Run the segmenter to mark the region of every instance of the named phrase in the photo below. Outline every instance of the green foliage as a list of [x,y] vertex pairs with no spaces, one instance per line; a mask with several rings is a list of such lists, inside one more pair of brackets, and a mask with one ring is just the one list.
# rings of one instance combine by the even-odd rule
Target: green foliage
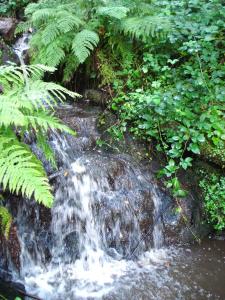
[[0,228],[3,232],[5,237],[7,238],[5,239],[8,239],[11,225],[12,221],[12,217],[11,215],[5,207],[1,206],[0,207]]
[[127,129],[138,137],[148,141],[152,139],[157,142],[156,149],[165,154],[167,161],[165,168],[159,173],[166,177],[167,187],[171,188],[175,196],[184,196],[185,194],[178,181],[177,174],[180,169],[186,169],[192,165],[192,160],[195,155],[200,155],[201,150],[206,143],[212,145],[215,153],[224,151],[225,130],[224,107],[225,95],[223,79],[225,75],[223,50],[224,44],[224,24],[225,9],[219,0],[206,1],[200,0],[187,2],[183,1],[166,1],[154,3],[160,9],[161,15],[169,16],[173,30],[168,33],[169,40],[158,39],[157,41],[150,41],[145,40],[136,45],[136,50],[132,60],[128,59],[128,64],[124,59],[121,69],[117,73],[117,79],[114,83],[114,90],[116,94],[111,106],[118,115],[121,121],[110,131],[119,139]]
[[[163,37],[168,33],[170,26],[167,16],[155,16],[153,7],[140,10],[140,3],[136,3],[131,1],[104,1],[100,0],[92,1],[72,1],[62,0],[52,1],[41,0],[37,3],[31,3],[26,9],[27,22],[20,24],[16,32],[24,31],[33,26],[36,30],[31,40],[31,52],[34,62],[54,66],[63,65],[65,68],[64,77],[64,81],[70,80],[78,65],[84,63],[99,43],[100,38],[99,33],[101,36],[101,42],[105,44],[105,40],[111,40],[107,43],[112,46],[121,44],[119,36],[123,34],[123,42],[127,41],[131,42],[133,38],[146,40],[150,38]],[[102,29],[104,34],[100,33]]]
[[205,177],[200,181],[199,186],[201,187],[204,199],[204,207],[208,218],[208,222],[212,224],[216,230],[221,230],[225,229],[225,178],[224,176],[220,176],[216,174],[212,174],[210,175],[206,175],[202,176]]
[[4,15],[2,16],[9,15],[13,15],[20,9],[24,8],[31,0],[1,0],[0,3],[0,15]]
[[58,101],[63,101],[67,95],[74,98],[77,94],[73,93],[62,87],[54,83],[41,81],[44,71],[53,72],[53,68],[46,67],[42,65],[35,65],[18,67],[13,65],[7,66],[0,66],[0,79],[2,86],[3,92],[0,96],[0,182],[4,190],[9,189],[10,192],[18,194],[19,193],[29,198],[33,196],[36,201],[43,204],[48,207],[52,205],[53,198],[46,174],[41,162],[37,159],[28,146],[21,141],[23,135],[26,131],[36,133],[38,144],[46,155],[46,158],[52,162],[53,158],[52,153],[49,149],[45,137],[49,129],[64,131],[73,134],[73,131],[60,122],[53,114],[55,105],[57,105]]
[[112,63],[109,58],[107,58],[103,51],[98,51],[97,56],[97,57],[99,61],[99,71],[101,78],[101,86],[108,86],[112,84],[116,79],[116,75],[114,70],[113,67]]
[[170,23],[168,19],[169,18],[157,16],[145,16],[141,18],[139,17],[131,17],[124,20],[121,25],[121,30],[125,35],[129,35],[137,39],[143,39],[145,42],[150,37],[154,38],[154,37],[158,38],[165,37],[166,35],[170,30]]
[[55,67],[61,64],[65,66],[64,80],[69,80],[79,64],[83,63],[90,54],[90,53],[97,45],[99,41],[99,38],[96,32],[92,30],[86,23],[86,16],[85,11],[81,11],[79,1],[39,1],[37,4],[33,3],[28,6],[25,11],[28,18],[28,21],[19,25],[17,32],[26,30],[30,27],[34,27],[37,30],[31,41],[31,50],[34,63],[40,63]]
[[77,33],[73,41],[72,46],[73,51],[76,57],[80,63],[83,63],[87,59],[90,54],[90,53],[97,45],[99,41],[98,35],[94,32],[89,30],[82,30],[81,32]]

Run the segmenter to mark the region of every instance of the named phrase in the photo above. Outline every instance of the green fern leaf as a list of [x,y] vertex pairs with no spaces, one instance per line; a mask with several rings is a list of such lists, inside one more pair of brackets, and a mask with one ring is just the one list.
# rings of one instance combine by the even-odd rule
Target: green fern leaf
[[165,37],[165,35],[169,32],[170,28],[170,24],[167,18],[158,16],[146,16],[144,17],[133,17],[125,19],[123,21],[121,24],[121,30],[125,35],[129,35],[134,38],[139,39],[144,39],[158,37]]
[[59,11],[61,12],[57,13],[56,19],[56,23],[58,28],[62,33],[66,33],[74,29],[74,28],[77,29],[82,25],[84,24],[81,20],[81,19],[71,13],[70,13],[67,11]]
[[39,133],[38,132],[37,139],[37,146],[41,149],[45,156],[45,157],[51,164],[54,169],[57,169],[57,163],[56,165],[55,155],[52,149],[48,143],[44,135]]
[[69,91],[63,87],[51,82],[44,82],[40,79],[46,70],[52,72],[56,69],[40,65],[22,66],[21,67],[13,66],[0,66],[0,80],[3,87],[3,93],[0,94],[0,183],[4,190],[8,188],[11,193],[21,193],[24,197],[32,198],[48,207],[52,205],[53,196],[42,164],[31,151],[29,147],[19,141],[13,130],[16,128],[18,134],[22,135],[26,131],[32,131],[36,132],[39,145],[46,154],[47,159],[53,161],[50,151],[45,142],[40,137],[45,135],[48,129],[64,131],[71,134],[75,133],[65,125],[50,112],[54,112],[54,107],[59,101],[63,101],[68,96],[73,98],[79,95]]
[[56,38],[60,33],[58,29],[58,28],[54,22],[49,24],[45,27],[45,28],[42,33],[42,43],[46,46],[54,41]]
[[72,135],[75,135],[75,132],[69,128],[65,125],[60,122],[59,119],[48,113],[44,111],[35,111],[30,116],[28,115],[26,116],[28,121],[31,125],[36,131],[40,128],[44,130],[45,131],[47,131],[49,128],[53,130],[56,129],[66,132]]
[[18,194],[20,190],[23,196],[30,198],[33,196],[36,201],[43,204],[48,207],[52,206],[53,200],[53,196],[51,193],[51,188],[49,184],[47,179],[46,174],[41,163],[34,155],[26,145],[18,142],[15,138],[8,138],[7,136],[1,135],[0,138],[0,182],[5,190],[7,187],[12,193],[16,193]]
[[118,19],[122,19],[126,17],[128,12],[129,12],[129,8],[128,8],[124,6],[111,6],[107,7],[99,7],[97,10],[97,14],[104,16],[105,16]]
[[88,30],[85,29],[78,33],[76,35],[73,41],[72,46],[73,51],[79,62],[82,63],[85,61],[90,54],[90,53],[97,45],[99,41],[99,37],[98,36],[95,32]]
[[32,26],[32,22],[28,21],[24,22],[20,22],[17,26],[15,32],[15,34],[24,33],[22,32],[27,32]]

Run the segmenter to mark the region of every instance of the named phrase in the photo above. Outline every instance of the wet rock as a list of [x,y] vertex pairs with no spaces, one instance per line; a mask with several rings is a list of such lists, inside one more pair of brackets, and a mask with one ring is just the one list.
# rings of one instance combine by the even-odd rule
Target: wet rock
[[8,263],[6,259],[5,258],[7,257],[7,253],[9,253],[11,258],[11,260],[15,268],[18,270],[20,269],[20,250],[21,250],[19,241],[18,237],[17,228],[15,225],[11,226],[11,227],[8,239],[7,240],[4,236],[0,236],[0,243],[1,249],[0,253],[1,255],[0,264],[0,268],[3,270],[7,270],[8,266]]
[[14,36],[14,32],[17,24],[17,20],[13,18],[6,18],[0,17],[0,35],[2,35],[4,39],[4,40],[11,41]]
[[90,101],[90,103],[101,106],[106,106],[108,102],[108,100],[107,95],[103,92],[98,90],[90,89],[86,89],[84,93],[84,98]]
[[7,45],[1,37],[0,38],[0,64],[5,65],[3,64],[7,64],[7,62],[12,62],[18,64],[19,62],[18,58],[13,51],[10,46]]
[[[87,168],[92,169],[93,164],[95,167],[92,174],[98,180],[99,176],[105,177],[107,183],[110,187],[111,191],[115,193],[119,191],[125,195],[129,191],[128,199],[119,195],[108,197],[103,198],[102,202],[98,204],[100,208],[100,212],[105,218],[104,222],[109,231],[109,238],[107,243],[110,245],[118,243],[113,240],[109,224],[116,221],[121,222],[122,217],[118,212],[123,211],[123,208],[118,200],[120,197],[124,201],[130,201],[132,191],[141,190],[138,197],[136,192],[133,196],[132,205],[134,200],[141,211],[140,216],[140,225],[143,233],[149,232],[150,240],[152,240],[152,233],[150,228],[153,223],[152,214],[154,209],[149,193],[145,187],[151,187],[149,183],[153,180],[152,176],[159,171],[162,165],[157,157],[153,156],[151,161],[146,159],[145,153],[153,150],[147,149],[145,144],[140,144],[137,140],[133,140],[129,135],[118,146],[119,152],[125,154],[118,154],[118,151],[112,151],[115,141],[109,141],[109,137],[101,133],[116,120],[114,115],[106,112],[106,117],[102,117],[101,110],[95,110],[90,106],[80,105],[76,105],[73,109],[65,110],[61,115],[68,125],[72,125],[78,132],[78,138],[71,138],[70,144],[75,152],[82,149],[83,154],[88,150],[93,150],[95,147],[95,142],[90,144],[91,136],[95,136],[95,141],[99,135],[102,139],[106,139],[112,146],[110,150],[114,154],[104,157],[104,147],[101,155],[90,155],[88,158]],[[209,232],[209,228],[203,223],[204,217],[200,192],[196,185],[198,181],[193,172],[188,175],[186,174],[180,174],[180,178],[183,183],[185,189],[189,190],[189,195],[184,199],[180,199],[178,203],[167,191],[163,189],[163,185],[159,181],[157,184],[161,190],[163,203],[158,219],[163,222],[164,228],[165,242],[168,244],[183,243],[195,240],[204,236]],[[130,171],[128,167],[136,162],[138,166],[137,169],[141,167],[140,173],[137,175],[131,167]],[[84,148],[80,147],[83,134],[89,143]],[[138,176],[142,177],[147,176],[149,182],[142,180],[138,180]],[[123,239],[128,240],[126,231]],[[139,186],[142,181],[142,187]],[[143,196],[145,192],[147,196]],[[130,164],[129,159],[132,161]]]
[[[144,177],[139,167],[134,165],[129,161],[129,157],[120,157],[119,155],[93,154],[83,156],[82,162],[87,170],[91,173],[91,177],[101,186],[102,192],[93,195],[94,199],[93,210],[102,225],[102,235],[106,249],[110,248],[114,248],[118,253],[124,257],[128,256],[136,247],[141,235],[143,239],[142,242],[138,247],[137,253],[141,252],[143,249],[147,249],[152,244],[153,220],[154,203],[153,198],[154,196],[151,191],[151,178]],[[140,224],[136,223],[138,218]],[[92,168],[93,164],[96,167]]]
[[[15,282],[8,280],[3,280],[3,278],[0,282],[0,295],[6,297],[3,299],[13,300],[17,298],[15,297],[20,297],[20,299],[24,300],[24,295],[26,294],[24,285],[23,285],[20,283]],[[0,278],[1,280],[1,276]]]
[[79,251],[78,247],[79,243],[79,234],[77,231],[73,231],[64,238],[64,245],[65,253],[62,255],[66,255],[69,259],[70,257],[70,262],[74,261],[79,258]]

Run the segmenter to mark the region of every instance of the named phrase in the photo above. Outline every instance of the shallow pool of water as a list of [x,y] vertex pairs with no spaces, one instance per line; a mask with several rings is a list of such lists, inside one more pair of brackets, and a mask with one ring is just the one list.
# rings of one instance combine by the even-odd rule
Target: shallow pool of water
[[[121,262],[123,270],[119,276],[115,274],[113,280],[100,287],[96,283],[96,289],[93,289],[94,281],[84,283],[80,289],[75,288],[76,280],[71,280],[68,276],[67,288],[63,295],[57,292],[57,286],[52,295],[48,295],[44,296],[45,293],[43,285],[43,291],[38,295],[44,300],[54,299],[57,300],[79,300],[83,299],[88,300],[94,299],[111,300],[168,300],[186,300],[225,299],[225,241],[207,239],[199,245],[195,245],[185,248],[152,250],[140,258],[138,262]],[[11,291],[7,286],[0,285],[0,294],[4,295],[9,300],[14,300],[16,293]],[[35,289],[28,292],[35,294]],[[25,299],[30,300],[30,296]]]
[[186,300],[225,299],[225,241],[206,240],[200,245],[196,245],[189,248],[176,250],[168,251],[166,255],[157,261],[150,264],[144,267],[143,271],[130,273],[129,275],[122,278],[115,291],[103,298],[105,300],[114,300],[118,299],[123,300],[128,299],[133,300],[138,299],[143,300],[152,299],[167,300],[182,299]]

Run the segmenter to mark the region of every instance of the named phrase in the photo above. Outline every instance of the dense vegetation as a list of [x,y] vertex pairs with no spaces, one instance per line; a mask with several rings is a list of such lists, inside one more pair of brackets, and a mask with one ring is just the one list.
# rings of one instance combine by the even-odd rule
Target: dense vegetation
[[[54,155],[47,143],[47,132],[49,129],[54,130],[62,130],[70,133],[74,133],[51,114],[58,100],[62,102],[66,94],[72,97],[77,95],[54,83],[41,81],[44,71],[52,72],[54,69],[40,65],[34,65],[18,67],[13,65],[8,66],[0,66],[0,79],[2,91],[0,95],[0,180],[3,190],[7,189],[13,193],[19,193],[29,198],[33,196],[35,200],[43,204],[48,207],[52,206],[53,198],[46,174],[41,162],[36,157],[28,146],[22,141],[25,134],[34,134],[38,144],[49,161],[54,164]],[[11,219],[4,208],[0,206],[0,214],[4,231],[7,236]]]
[[[79,64],[85,64],[89,76],[98,80],[99,85],[107,90],[111,97],[109,108],[118,116],[118,122],[108,130],[117,139],[122,139],[125,132],[129,131],[136,137],[154,144],[156,150],[164,155],[166,163],[159,175],[163,176],[165,184],[172,192],[175,197],[184,197],[186,192],[179,182],[179,172],[190,167],[197,156],[201,156],[214,163],[222,170],[218,180],[207,173],[200,183],[205,201],[205,209],[209,220],[216,229],[225,229],[225,210],[224,175],[225,123],[224,112],[225,97],[224,82],[225,72],[224,41],[225,9],[221,0],[140,1],[134,0],[103,1],[99,0],[86,1],[78,0],[41,0],[36,3],[31,2],[25,9],[26,20],[18,25],[17,32],[25,31],[32,27],[35,30],[30,43],[31,47],[30,53],[32,63],[57,67],[63,72],[63,84],[72,81]],[[23,181],[18,182],[18,177],[14,178],[9,168],[8,173],[0,169],[0,178],[4,188],[9,187],[12,192],[21,190],[24,195],[31,197],[33,193],[38,201],[50,206],[52,200],[42,167],[30,151],[20,140],[25,130],[32,130],[41,134],[40,140],[45,140],[48,126],[65,130],[55,119],[47,119],[45,108],[27,100],[46,99],[46,93],[51,94],[51,101],[55,101],[51,91],[69,92],[60,87],[49,83],[33,80],[28,84],[21,69],[11,67],[1,67],[3,76],[10,75],[6,82],[9,89],[5,88],[1,96],[1,144],[3,159],[12,157],[11,165],[19,164],[22,157],[27,158],[21,160],[21,164],[32,163],[31,171],[41,188],[39,192],[26,183],[27,173],[20,169]],[[3,114],[3,109],[7,110],[12,109],[10,105],[16,106],[16,113],[22,115],[21,123],[17,124],[19,119]],[[33,75],[33,70],[40,70],[38,66],[26,68],[25,74]],[[43,94],[36,99],[37,85],[41,83]],[[34,120],[35,114],[44,115],[40,122]],[[26,102],[16,100],[21,92]],[[18,156],[13,152],[14,147],[18,152]],[[8,94],[13,92],[13,98]],[[1,169],[5,166],[0,164]],[[20,6],[25,2],[21,1]]]

